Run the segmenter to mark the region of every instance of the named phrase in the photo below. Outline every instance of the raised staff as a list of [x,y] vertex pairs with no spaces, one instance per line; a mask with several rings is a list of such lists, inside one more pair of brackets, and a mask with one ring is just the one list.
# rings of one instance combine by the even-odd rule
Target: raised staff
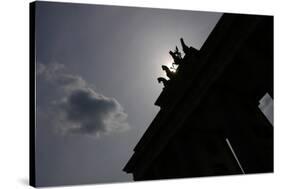
[[185,54],[186,55],[190,53],[190,49],[184,42],[183,38],[180,38],[180,40],[182,47],[183,51]]

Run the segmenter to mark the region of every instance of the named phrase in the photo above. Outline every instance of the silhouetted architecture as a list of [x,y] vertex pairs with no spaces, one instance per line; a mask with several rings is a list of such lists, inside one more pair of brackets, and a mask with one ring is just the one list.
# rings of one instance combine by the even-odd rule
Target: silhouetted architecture
[[[186,46],[182,38],[181,40],[182,48],[185,55],[182,59],[174,52],[169,51],[175,62],[180,62],[174,75],[169,81],[163,82],[165,86],[155,104],[161,108],[157,115],[134,149],[134,153],[124,169],[125,172],[133,174],[134,180],[144,180],[206,176],[273,172],[273,127],[258,107],[260,99],[267,93],[273,98],[273,16],[244,15],[240,14],[224,14],[215,27],[202,47],[199,51],[191,47]],[[169,71],[165,69],[168,76]]]

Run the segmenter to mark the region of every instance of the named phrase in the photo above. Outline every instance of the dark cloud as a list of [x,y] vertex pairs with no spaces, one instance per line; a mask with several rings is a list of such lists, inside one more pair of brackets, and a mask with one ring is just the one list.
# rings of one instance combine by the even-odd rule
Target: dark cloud
[[127,115],[124,111],[123,108],[116,99],[107,97],[94,91],[82,77],[66,73],[64,65],[55,63],[47,65],[41,63],[37,63],[37,76],[40,81],[51,83],[51,88],[46,90],[60,91],[57,96],[53,98],[49,105],[53,108],[47,111],[52,111],[52,113],[44,112],[50,115],[57,130],[63,133],[80,134],[84,134],[96,136],[100,136],[102,134],[108,134],[113,131],[120,131],[125,130],[130,127],[127,122]]
[[63,120],[67,122],[65,129],[72,133],[91,134],[98,135],[107,133],[111,131],[123,129],[127,128],[128,124],[126,123],[127,115],[123,112],[123,108],[121,106],[116,100],[112,98],[108,98],[102,95],[98,94],[94,91],[90,89],[78,89],[72,91],[63,101],[58,104],[63,114],[62,116]]

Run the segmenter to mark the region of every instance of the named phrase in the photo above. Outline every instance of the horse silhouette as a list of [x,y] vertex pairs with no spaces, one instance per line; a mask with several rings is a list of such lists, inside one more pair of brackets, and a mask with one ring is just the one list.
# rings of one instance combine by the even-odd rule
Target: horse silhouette
[[162,64],[162,68],[166,73],[167,77],[171,79],[175,77],[175,73],[170,70],[167,66],[163,65]]
[[165,88],[168,84],[168,80],[162,77],[161,77],[157,78],[157,79],[160,84],[162,82]]

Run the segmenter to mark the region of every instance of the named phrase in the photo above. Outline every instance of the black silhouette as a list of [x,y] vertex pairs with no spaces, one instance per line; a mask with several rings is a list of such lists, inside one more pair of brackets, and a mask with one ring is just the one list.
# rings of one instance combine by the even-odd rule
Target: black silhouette
[[165,88],[168,84],[168,80],[162,77],[161,77],[157,78],[157,79],[160,84],[162,82]]
[[175,51],[176,52],[170,51],[169,52],[169,53],[172,57],[174,61],[174,63],[172,64],[179,65],[180,64],[182,59],[181,54],[179,51],[177,45]]
[[189,48],[184,42],[183,38],[180,38],[180,40],[182,47],[183,51],[185,54],[186,55],[190,54],[189,53]]
[[179,51],[177,45],[174,53],[175,55],[175,56],[179,58],[180,59],[182,59],[181,54]]
[[175,77],[175,73],[170,70],[167,66],[163,65],[162,64],[162,68],[166,73],[167,77],[171,79]]
[[171,72],[167,66],[162,66],[170,80],[158,78],[158,82],[162,82],[166,86],[154,104],[161,108],[157,115],[134,149],[134,153],[124,169],[128,173],[132,173],[135,180],[145,180],[192,177],[257,173],[273,172],[273,127],[258,107],[259,101],[267,92],[273,99],[273,16],[264,16],[236,14],[224,14],[219,21],[200,50],[185,45],[182,38],[181,43],[186,57],[181,58],[177,49],[169,52],[178,66],[175,73]]

